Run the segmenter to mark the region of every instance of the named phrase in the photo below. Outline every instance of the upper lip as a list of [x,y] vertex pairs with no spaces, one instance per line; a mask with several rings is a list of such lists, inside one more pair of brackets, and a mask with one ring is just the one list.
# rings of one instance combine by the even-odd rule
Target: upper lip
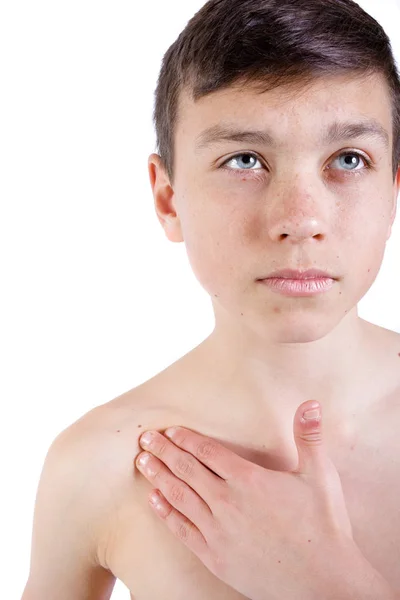
[[272,278],[297,279],[305,279],[321,277],[335,279],[332,275],[325,271],[317,269],[312,269],[304,271],[295,270],[289,269],[283,269],[285,270],[276,271],[272,273],[263,279]]

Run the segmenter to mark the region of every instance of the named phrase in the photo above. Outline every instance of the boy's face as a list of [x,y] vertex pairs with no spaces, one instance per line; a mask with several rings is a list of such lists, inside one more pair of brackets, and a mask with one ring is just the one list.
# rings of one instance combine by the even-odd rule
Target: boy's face
[[[301,321],[311,336],[320,316],[325,332],[333,328],[364,296],[377,276],[395,216],[396,201],[400,183],[400,169],[394,186],[391,165],[393,138],[390,101],[385,82],[378,75],[362,82],[338,76],[318,81],[301,93],[291,95],[281,88],[264,94],[255,93],[250,87],[216,92],[195,103],[184,93],[181,98],[175,141],[175,184],[167,193],[167,180],[158,172],[155,193],[157,212],[169,239],[185,242],[190,263],[197,278],[210,295],[215,309],[223,308],[236,319],[251,319],[256,332],[267,321],[270,327],[280,313],[289,329]],[[319,268],[329,272],[338,279],[328,293],[305,297],[289,297],[274,293],[257,280],[268,276],[272,271],[285,268],[305,269]],[[198,137],[210,126],[229,124],[239,130],[267,130],[275,141],[276,147],[257,141],[222,141],[197,149]],[[377,137],[350,137],[328,143],[320,141],[333,122],[358,122],[374,118],[388,134],[388,146]],[[371,162],[371,169],[367,169],[368,158]]]

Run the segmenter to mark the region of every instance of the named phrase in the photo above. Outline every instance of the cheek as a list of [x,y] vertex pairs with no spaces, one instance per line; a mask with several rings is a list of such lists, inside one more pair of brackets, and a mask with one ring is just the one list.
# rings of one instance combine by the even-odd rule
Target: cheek
[[187,255],[194,274],[201,285],[212,296],[218,295],[219,291],[227,287],[232,287],[232,282],[241,278],[252,277],[254,269],[254,251],[253,254],[253,263],[249,255],[251,247],[251,240],[246,238],[246,224],[248,220],[243,209],[243,194],[240,201],[240,195],[236,189],[236,194],[229,194],[227,189],[222,190],[208,189],[206,184],[201,194],[191,195],[190,211],[186,210],[181,220]]
[[353,242],[352,249],[348,256],[348,268],[359,281],[360,285],[370,287],[375,280],[380,270],[385,253],[386,243],[386,238],[384,234],[375,237],[366,235],[356,241],[359,243]]
[[212,220],[208,222],[198,220],[193,225],[185,240],[188,259],[194,274],[201,285],[212,296],[219,295],[220,291],[229,287],[239,278],[243,276],[247,266],[244,259],[245,253],[245,248],[240,249],[239,235],[233,228],[228,226],[221,228],[219,220]]
[[[182,226],[188,259],[195,277],[212,298],[243,292],[267,269],[272,266],[268,256],[268,247],[272,255],[277,256],[275,245],[263,240],[263,221],[245,204],[246,197],[237,186],[235,191],[208,189],[206,184],[200,194],[191,194],[190,208],[181,213]],[[382,265],[387,239],[388,219],[384,212],[375,207],[384,205],[384,198],[372,195],[356,203],[351,195],[346,203],[345,198],[338,203],[337,212],[328,226],[328,237],[333,241],[327,244],[325,255],[332,257],[331,265],[337,267],[338,274],[344,276],[342,294],[350,301],[358,302],[373,284]]]
[[373,214],[370,212],[368,221],[359,222],[348,231],[346,236],[337,238],[340,240],[347,239],[346,243],[338,243],[338,256],[340,253],[339,261],[343,268],[344,281],[343,282],[344,287],[343,294],[347,288],[350,297],[354,297],[354,303],[359,302],[369,290],[376,279],[381,267],[385,252],[387,240],[387,223],[382,214]]

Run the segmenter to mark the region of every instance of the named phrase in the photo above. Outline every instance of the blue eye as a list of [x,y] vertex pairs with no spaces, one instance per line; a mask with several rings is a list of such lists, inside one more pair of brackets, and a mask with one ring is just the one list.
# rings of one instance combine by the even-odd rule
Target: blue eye
[[[360,154],[355,152],[344,152],[335,158],[335,160],[338,160],[343,157],[352,157],[350,161],[346,161],[344,164],[349,167],[353,166],[357,166],[357,163],[358,165],[361,158],[365,163],[368,167],[368,162],[366,158]],[[358,170],[363,170],[361,169],[344,169],[347,170],[351,171]]]
[[[220,168],[226,168],[227,170],[234,171],[241,173],[244,171],[254,171],[257,169],[252,169],[257,163],[261,164],[260,160],[256,154],[247,152],[237,154],[230,158],[222,164]],[[347,156],[346,160],[341,162],[342,166],[349,167],[358,166],[360,159],[364,162],[365,166],[361,169],[351,168],[344,168],[344,170],[350,173],[355,171],[359,172],[371,168],[371,162],[363,155],[357,152],[349,151],[345,151],[336,157],[333,162]],[[234,168],[232,169],[226,166],[234,160],[239,166],[239,168]],[[241,162],[245,167],[240,166]],[[241,159],[245,156],[245,160]],[[352,157],[349,161],[348,157]]]
[[[226,161],[220,166],[224,166],[232,161],[238,161],[238,157],[249,157],[253,160],[260,162],[258,158],[255,154],[249,153],[241,153],[232,157]],[[251,161],[245,160],[246,161],[241,161],[247,166],[254,166],[254,164],[251,164]],[[251,169],[242,168],[244,169],[240,168],[239,169],[240,170],[249,170]],[[238,169],[233,169],[234,170],[238,170]]]

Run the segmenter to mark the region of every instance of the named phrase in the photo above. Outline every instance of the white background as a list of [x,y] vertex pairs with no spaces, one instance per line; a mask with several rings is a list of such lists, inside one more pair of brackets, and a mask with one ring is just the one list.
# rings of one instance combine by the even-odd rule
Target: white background
[[[193,348],[212,332],[214,322],[211,301],[192,273],[183,244],[169,243],[156,216],[147,167],[148,155],[155,151],[155,136],[152,123],[153,95],[163,54],[204,1],[157,0],[153,2],[73,0],[66,2],[5,0],[0,7],[0,217],[1,287],[0,334],[1,468],[2,474],[0,563],[2,598],[19,600],[28,576],[34,499],[45,455],[55,436],[89,410],[144,382]],[[400,289],[398,285],[400,238],[398,215],[379,276],[359,305],[359,316],[400,333]],[[396,0],[358,2],[382,24],[392,41],[398,62],[400,55],[400,8]],[[112,596],[113,600],[128,599],[128,590],[118,580]]]

